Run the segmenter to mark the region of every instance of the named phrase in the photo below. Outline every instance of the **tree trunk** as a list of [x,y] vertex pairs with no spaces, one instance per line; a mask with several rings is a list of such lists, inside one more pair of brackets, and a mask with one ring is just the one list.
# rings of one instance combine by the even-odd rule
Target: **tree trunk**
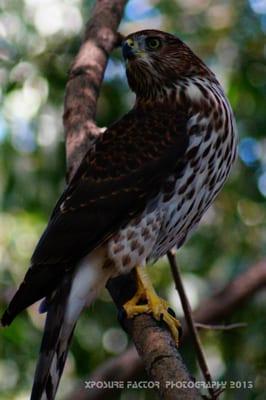
[[[64,123],[66,139],[67,169],[67,180],[71,179],[81,160],[101,132],[95,121],[97,101],[104,73],[110,52],[121,41],[121,37],[116,31],[123,13],[125,0],[97,0],[85,31],[85,36],[81,47],[71,67],[66,90],[65,101]],[[139,353],[143,360],[149,379],[158,382],[160,397],[166,400],[175,399],[190,400],[199,399],[200,395],[193,385],[193,381],[184,364],[172,337],[164,324],[160,324],[150,315],[144,314],[126,321],[126,327],[134,342]],[[131,274],[114,279],[109,282],[107,287],[119,310],[125,302],[131,298],[135,290],[135,272]],[[167,385],[167,382],[190,382],[191,389],[185,385]]]

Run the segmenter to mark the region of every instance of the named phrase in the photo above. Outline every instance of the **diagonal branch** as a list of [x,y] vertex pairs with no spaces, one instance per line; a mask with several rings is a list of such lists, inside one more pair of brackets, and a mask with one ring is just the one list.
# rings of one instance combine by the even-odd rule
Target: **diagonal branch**
[[201,342],[197,329],[192,316],[192,311],[185,290],[181,277],[181,273],[176,260],[176,251],[172,250],[167,254],[171,269],[175,284],[176,289],[179,295],[186,321],[188,327],[194,344],[199,365],[208,386],[208,390],[211,398],[215,400],[217,396],[214,389],[212,387],[212,378],[206,361]]
[[[222,289],[201,303],[199,307],[193,314],[194,320],[202,324],[209,324],[218,323],[232,314],[239,305],[244,303],[258,291],[266,287],[266,259],[252,266],[246,271],[236,278]],[[131,380],[143,373],[143,362],[139,357],[133,346],[122,354],[111,359],[99,366],[88,379],[95,381],[126,381]],[[117,391],[114,392],[114,397],[112,397],[112,390],[108,389],[99,389],[89,392],[79,388],[73,391],[69,397],[69,400],[74,398],[78,400],[102,400],[106,398],[117,398]],[[182,341],[188,340],[189,333],[186,325],[183,324],[183,332]]]
[[[95,122],[96,109],[98,96],[109,54],[119,41],[119,36],[116,31],[122,16],[125,0],[97,0],[91,15],[91,18],[86,27],[84,40],[70,70],[66,91],[65,101],[64,124],[66,137],[67,171],[68,180],[72,177],[85,153],[92,146],[100,131]],[[160,396],[165,399],[199,399],[199,393],[194,387],[190,389],[181,388],[169,388],[165,387],[165,381],[188,381],[192,380],[185,366],[165,325],[160,326],[150,315],[142,315],[125,322],[127,330],[132,337],[137,349],[143,360],[150,379],[160,382]],[[107,287],[119,310],[125,302],[131,298],[135,291],[135,275],[133,271],[129,276],[123,276],[109,282]]]
[[77,55],[70,69],[68,82],[66,88],[64,110],[64,124],[66,140],[67,170],[68,178],[70,179],[79,165],[82,158],[85,154],[101,131],[95,122],[97,102],[104,73],[110,53],[119,42],[120,36],[116,31],[122,17],[123,11],[126,1],[124,0],[97,0],[92,11],[91,17],[86,26],[83,42]]

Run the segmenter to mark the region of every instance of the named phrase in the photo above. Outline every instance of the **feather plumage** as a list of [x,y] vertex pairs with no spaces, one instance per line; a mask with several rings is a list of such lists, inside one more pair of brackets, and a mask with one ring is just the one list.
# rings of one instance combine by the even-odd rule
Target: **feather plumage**
[[[54,398],[65,361],[72,333],[79,315],[87,300],[91,301],[95,296],[94,289],[104,285],[108,277],[125,273],[150,259],[162,256],[174,245],[180,247],[194,230],[202,216],[222,187],[229,173],[236,154],[236,135],[232,110],[215,76],[203,62],[180,40],[172,35],[154,30],[146,30],[129,35],[125,42],[124,54],[127,58],[127,76],[131,88],[136,94],[136,103],[131,111],[107,129],[96,141],[82,161],[74,177],[56,204],[48,224],[33,254],[31,266],[1,320],[3,325],[9,325],[18,313],[37,300],[47,297],[48,310],[45,331],[33,389],[32,400],[40,400],[44,394],[49,400]],[[96,257],[96,270],[100,270],[98,278],[94,281],[90,276],[91,268],[83,270],[82,259],[98,250],[104,254]],[[151,37],[155,48],[151,46]]]

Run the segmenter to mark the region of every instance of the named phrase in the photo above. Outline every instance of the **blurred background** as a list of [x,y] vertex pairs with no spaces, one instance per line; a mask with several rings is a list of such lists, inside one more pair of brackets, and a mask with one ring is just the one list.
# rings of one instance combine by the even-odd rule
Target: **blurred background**
[[[147,28],[157,28],[177,34],[214,70],[228,95],[236,116],[239,133],[239,158],[228,183],[205,217],[198,232],[178,254],[184,280],[193,309],[197,308],[203,299],[207,297],[266,256],[266,141],[265,137],[266,125],[266,61],[266,0],[130,0],[127,4],[120,30],[124,34]],[[4,309],[15,288],[24,276],[32,251],[46,223],[55,202],[64,187],[65,159],[62,119],[64,92],[68,68],[79,47],[84,23],[88,17],[93,2],[78,0],[0,0],[0,232],[0,306]],[[266,295],[265,290],[259,292],[222,322],[246,322],[248,327],[227,332],[206,331],[201,334],[211,371],[216,380],[229,380],[252,381],[256,387],[250,390],[228,390],[221,398],[226,400],[237,399],[264,399],[266,390]],[[131,343],[117,321],[117,311],[105,291],[90,311],[83,314],[78,324],[60,389],[58,399],[64,399],[78,382],[87,379],[97,366],[114,356],[123,353]],[[9,329],[1,330],[0,353],[0,399],[27,400],[29,393],[41,339],[44,316],[39,314],[35,305],[19,316]],[[97,120],[100,126],[106,126],[126,112],[132,104],[134,97],[128,88],[120,52],[116,49],[109,61],[99,101]],[[161,260],[150,272],[155,285],[160,293],[168,298],[180,317],[182,313],[166,260]],[[147,390],[129,390],[114,394],[113,398],[124,400],[154,399],[154,392]],[[189,342],[180,349],[193,375],[201,379],[196,365],[194,352]]]

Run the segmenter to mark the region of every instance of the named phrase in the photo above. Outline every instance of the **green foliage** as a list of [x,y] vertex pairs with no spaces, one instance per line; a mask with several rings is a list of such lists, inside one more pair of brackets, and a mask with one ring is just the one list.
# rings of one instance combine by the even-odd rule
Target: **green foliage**
[[[156,1],[130,0],[121,27],[122,34],[151,26],[176,33],[189,44],[209,65],[217,74],[229,97],[236,116],[240,136],[239,159],[228,183],[204,219],[198,232],[180,252],[179,258],[193,308],[215,288],[221,287],[265,255],[266,243],[265,212],[266,179],[265,138],[266,122],[265,118],[266,76],[265,50],[266,8],[264,2],[239,0],[228,2],[217,0],[166,0]],[[74,0],[70,1],[2,0],[0,4],[0,194],[1,210],[0,245],[1,308],[3,309],[26,271],[31,253],[44,227],[53,206],[64,185],[65,160],[62,121],[64,90],[68,69],[80,43],[81,31],[92,1]],[[252,381],[255,386],[250,390],[227,390],[223,396],[224,400],[239,399],[263,399],[265,391],[265,347],[265,295],[261,292],[224,321],[225,323],[245,321],[248,328],[225,332],[206,333],[202,336],[211,369],[216,380]],[[101,297],[89,312],[85,312],[79,322],[61,388],[61,398],[71,389],[77,380],[88,376],[99,364],[113,355],[122,352],[127,346],[127,338],[117,323],[115,309],[106,292]],[[27,399],[42,332],[44,316],[39,315],[35,305],[16,319],[10,328],[1,331],[0,399]],[[126,84],[120,53],[117,49],[112,56],[107,69],[99,103],[97,118],[100,126],[106,126],[128,110],[134,99]],[[157,288],[179,309],[169,270],[163,261],[150,270]],[[194,353],[191,344],[180,349],[194,374],[198,375]],[[132,391],[130,399],[148,399],[154,396],[151,391]],[[125,400],[129,394],[124,392],[121,398]]]

